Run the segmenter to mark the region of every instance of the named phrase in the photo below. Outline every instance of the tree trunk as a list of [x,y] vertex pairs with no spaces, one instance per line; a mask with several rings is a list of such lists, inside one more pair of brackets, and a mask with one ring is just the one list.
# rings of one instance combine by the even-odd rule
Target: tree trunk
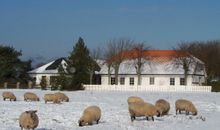
[[118,85],[118,77],[119,69],[119,65],[116,65],[115,68],[115,85]]
[[187,70],[184,70],[184,76],[185,84],[184,82],[185,86],[187,86],[187,82],[188,72]]
[[93,81],[92,83],[93,79],[93,72],[90,72],[90,84],[93,84]]
[[111,68],[109,64],[108,67],[108,85],[111,85],[111,77],[110,68]]
[[139,65],[137,68],[137,73],[138,81],[138,85],[141,85],[141,70]]

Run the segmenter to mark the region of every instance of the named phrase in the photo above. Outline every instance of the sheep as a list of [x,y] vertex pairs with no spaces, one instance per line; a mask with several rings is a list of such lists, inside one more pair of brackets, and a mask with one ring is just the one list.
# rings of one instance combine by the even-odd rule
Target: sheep
[[7,98],[8,99],[11,101],[16,101],[16,97],[15,96],[12,92],[6,91],[2,93],[3,98],[4,102]]
[[181,111],[185,111],[186,112],[186,116],[187,114],[188,116],[190,111],[192,115],[197,115],[197,109],[196,108],[191,101],[183,99],[178,99],[175,103],[176,111],[176,115],[178,112],[178,110],[181,115]]
[[61,102],[62,101],[69,102],[69,100],[68,95],[67,97],[64,93],[58,92],[54,94],[56,95],[56,97],[57,95]]
[[30,111],[26,111],[21,114],[19,118],[19,124],[21,128],[21,130],[23,130],[23,128],[27,129],[27,130],[31,129],[35,130],[33,129],[37,128],[38,124],[39,124],[39,120],[37,114],[36,115],[37,110],[28,110]]
[[136,117],[140,117],[145,116],[148,121],[150,116],[151,117],[152,117],[153,122],[154,121],[154,117],[155,115],[158,116],[159,114],[159,112],[154,105],[149,103],[143,102],[139,102],[137,103],[133,103],[129,105],[129,111],[132,123],[134,121]]
[[35,94],[31,92],[26,92],[24,95],[24,101],[29,101],[27,100],[32,101],[39,101],[39,97]]
[[166,115],[167,115],[170,109],[170,105],[169,102],[163,99],[160,99],[156,101],[155,106],[160,113],[159,116]]
[[137,96],[131,96],[127,99],[128,105],[134,103],[140,102],[144,102],[145,101],[141,98]]
[[61,102],[58,96],[54,94],[45,94],[44,96],[45,104],[48,102],[59,103]]
[[86,108],[83,112],[83,114],[78,122],[79,124],[79,126],[85,126],[88,122],[88,125],[92,125],[94,121],[98,124],[101,117],[101,109],[97,106],[90,106]]

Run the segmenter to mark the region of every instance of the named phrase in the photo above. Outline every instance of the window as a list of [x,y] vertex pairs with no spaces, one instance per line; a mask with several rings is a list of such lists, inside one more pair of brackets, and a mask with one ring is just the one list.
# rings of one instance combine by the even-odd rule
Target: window
[[124,85],[125,83],[125,79],[126,78],[122,77],[120,79],[120,85]]
[[154,85],[154,77],[150,77],[150,85]]
[[111,85],[114,85],[115,83],[115,77],[111,77]]
[[170,85],[175,85],[175,78],[170,78]]
[[134,78],[132,78],[134,77],[130,78],[130,85],[134,85]]
[[185,79],[184,78],[180,78],[180,85],[185,85]]

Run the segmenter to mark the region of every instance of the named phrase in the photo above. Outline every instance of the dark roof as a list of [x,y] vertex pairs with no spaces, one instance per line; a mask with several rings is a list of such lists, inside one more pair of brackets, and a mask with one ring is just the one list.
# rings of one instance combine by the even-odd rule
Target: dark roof
[[67,61],[66,62],[68,61],[64,58],[60,58],[56,60],[52,63],[52,64],[47,67],[46,70],[53,70],[58,68],[62,61],[63,60]]

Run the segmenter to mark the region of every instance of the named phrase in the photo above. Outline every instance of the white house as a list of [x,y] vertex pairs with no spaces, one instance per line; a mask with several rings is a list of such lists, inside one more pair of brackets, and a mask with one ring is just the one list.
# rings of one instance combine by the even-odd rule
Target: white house
[[56,76],[59,76],[58,69],[59,65],[63,65],[62,66],[65,70],[67,66],[67,62],[65,58],[59,58],[59,59],[52,61],[44,65],[33,70],[28,72],[28,73],[30,76],[31,77],[35,80],[35,85],[38,86],[39,86],[40,83],[43,78],[45,78],[47,81],[48,86],[52,85],[51,84],[51,83]]
[[[165,91],[206,91],[211,92],[211,86],[202,86],[203,83],[205,83],[206,75],[205,66],[203,62],[197,58],[191,55],[186,55],[189,57],[185,57],[181,60],[187,60],[189,66],[187,73],[187,85],[185,85],[184,71],[183,66],[178,60],[179,56],[177,55],[177,51],[171,50],[148,50],[144,52],[145,58],[142,58],[141,77],[141,82],[138,86],[138,77],[136,72],[137,65],[136,67],[137,58],[135,59],[132,52],[128,51],[123,54],[124,59],[123,60],[119,67],[118,80],[119,81],[117,87],[115,81],[114,69],[112,66],[110,69],[110,78],[109,78],[107,61],[99,60],[97,62],[100,67],[100,70],[95,72],[94,78],[95,76],[96,85],[84,85],[85,88],[89,90],[97,89],[102,90],[109,90],[122,89],[127,90],[127,89],[131,90],[135,90],[139,87],[141,91],[143,90],[150,91],[148,90],[159,91],[165,89]],[[54,78],[59,75],[58,70],[58,66],[62,65],[65,70],[67,66],[67,62],[64,58],[60,58],[33,70],[28,72],[30,76],[34,78],[37,86],[39,85],[42,78],[46,78],[49,87]]]
[[[178,63],[177,58],[177,54],[176,56],[177,51],[171,50],[149,50],[144,53],[148,58],[141,59],[143,60],[143,64],[141,68],[141,86],[177,86],[184,85],[185,82],[184,77],[184,70],[182,65]],[[136,86],[138,79],[137,81],[136,65],[137,59],[130,58],[128,58],[132,56],[129,53],[125,54],[126,59],[120,64],[119,71],[119,77],[118,81],[119,81],[118,85],[131,86]],[[193,59],[187,59],[189,60],[193,60],[189,64],[189,69],[187,79],[187,85],[185,86],[190,86],[201,85],[205,83],[206,73],[204,63],[200,60],[192,56],[190,57]],[[100,75],[101,79],[101,85],[107,85],[111,84],[111,85],[115,84],[114,70],[112,66],[111,69],[111,79],[109,84],[108,72],[108,68],[107,63],[103,61],[104,62],[99,62],[101,69],[98,73],[97,71],[96,74]]]

